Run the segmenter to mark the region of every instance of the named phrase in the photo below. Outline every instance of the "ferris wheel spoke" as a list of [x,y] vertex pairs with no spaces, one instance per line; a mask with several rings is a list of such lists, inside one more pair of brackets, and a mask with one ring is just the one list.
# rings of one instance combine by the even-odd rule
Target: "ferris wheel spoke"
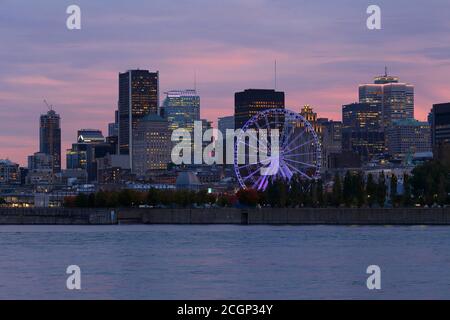
[[294,148],[289,150],[286,152],[284,153],[289,153],[298,149],[306,145],[315,141],[314,137],[313,139],[310,140],[298,146],[294,147]]
[[307,130],[305,126],[302,131],[302,132],[299,133],[289,144],[284,147],[287,148],[288,148],[292,146],[292,144],[302,137],[303,137],[304,134]]
[[257,173],[259,172],[259,168],[256,169],[256,170],[250,173],[250,174],[243,178],[243,181],[245,181],[252,177]]
[[[267,144],[262,144],[259,138],[256,136],[250,131],[249,130],[248,135],[255,140],[257,144],[261,144],[267,149]],[[243,141],[243,143],[244,143],[251,148],[255,149],[254,150],[258,151],[258,147],[252,146],[245,142],[245,137]],[[259,131],[260,129],[261,131],[261,127],[257,124],[256,125]],[[246,131],[245,131],[246,133],[248,132]]]
[[308,167],[315,167],[315,165],[303,162],[290,159],[285,159],[283,160],[288,161],[296,163],[301,164]]
[[288,166],[293,170],[296,172],[300,173],[303,176],[310,180],[312,178],[306,174],[292,165],[288,163],[284,163]]
[[242,143],[252,149],[256,151],[258,151],[258,148],[249,144],[244,141],[239,142]]
[[291,131],[293,131],[293,127],[291,126],[286,126],[286,120],[285,122],[285,126],[283,130],[283,141],[281,145],[283,149],[287,144],[288,144],[290,135],[289,133],[289,129],[291,129]]
[[267,176],[260,176],[255,182],[251,188],[259,190],[264,189],[264,188],[266,184]]
[[267,114],[264,114],[265,124],[266,124],[266,128],[270,128],[270,125],[269,120]]
[[[259,164],[257,163],[250,163],[252,164],[242,165],[244,166],[239,166],[238,169],[243,169],[247,168],[251,166],[255,166]],[[264,159],[259,161],[259,163],[261,163],[270,162],[271,160],[269,157],[268,159]]]
[[284,157],[293,157],[305,155],[310,155],[314,153],[310,152],[307,152],[309,153],[300,153],[294,154],[286,153],[288,154],[284,153],[283,156]]

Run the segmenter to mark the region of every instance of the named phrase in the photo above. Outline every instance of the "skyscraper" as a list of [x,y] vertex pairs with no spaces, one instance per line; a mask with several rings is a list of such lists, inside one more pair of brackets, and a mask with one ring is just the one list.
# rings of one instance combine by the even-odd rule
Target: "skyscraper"
[[14,163],[7,159],[3,160],[4,159],[0,159],[0,185],[3,184],[20,184],[21,180],[20,169],[18,164]]
[[116,110],[115,113],[115,120],[113,123],[109,123],[108,126],[108,136],[110,137],[114,137],[112,136],[118,137],[119,127],[119,122],[118,117],[119,119],[118,110]]
[[55,111],[51,109],[47,113],[40,116],[40,153],[46,154],[51,156],[51,164],[53,173],[57,173],[61,171],[61,138],[60,117]]
[[431,126],[432,132],[432,143],[434,148],[435,148],[442,144],[450,144],[450,102],[448,103],[434,104],[432,110],[432,114],[431,118],[432,122]]
[[378,154],[384,153],[385,149],[384,132],[383,133],[381,108],[379,104],[357,103],[346,105],[344,105],[342,109],[342,117],[343,121],[342,126],[342,147],[343,151],[352,151],[359,154],[364,160],[368,160],[375,155]]
[[66,156],[67,164],[67,169],[86,170],[87,179],[90,183],[97,179],[97,159],[105,157],[108,154],[112,155],[116,153],[116,145],[105,140],[101,130],[93,129],[82,129],[77,131],[77,143],[72,144],[72,148],[67,150]]
[[326,118],[318,118],[317,121],[318,127],[320,127],[320,135],[322,147],[322,160],[323,168],[330,168],[330,156],[334,154],[340,154],[342,150],[342,122],[338,121],[330,120]]
[[414,86],[410,84],[400,82],[398,77],[387,75],[387,69],[385,75],[376,77],[373,84],[364,84],[359,86],[359,102],[361,103],[378,104],[381,108],[383,123],[383,127],[389,127],[393,121],[404,119],[414,119]]
[[138,177],[144,177],[158,171],[167,170],[168,165],[171,161],[171,133],[169,129],[168,121],[157,115],[148,115],[139,121],[136,129],[134,133],[135,146],[133,149],[134,154],[133,158],[132,171]]
[[119,153],[125,155],[129,155],[131,166],[133,154],[133,132],[136,128],[138,121],[148,115],[158,113],[159,103],[159,73],[146,70],[131,70],[119,74],[119,99],[118,103],[119,119]]
[[401,120],[395,120],[386,132],[388,144],[387,145],[387,150],[390,155],[397,158],[404,158],[411,156],[415,153],[427,152],[431,152],[431,140],[430,133],[431,135],[430,125],[426,122],[422,122],[412,119],[405,119]]
[[223,117],[219,117],[218,120],[218,130],[222,133],[224,140],[226,137],[226,130],[233,130],[234,132],[235,126],[234,116],[225,116]]
[[234,115],[235,121],[235,128],[239,129],[243,127],[245,123],[259,112],[269,109],[284,109],[285,105],[285,96],[284,92],[280,92],[270,89],[248,89],[241,92],[235,93],[235,111]]
[[169,129],[172,131],[181,128],[188,130],[192,134],[194,126],[194,121],[200,121],[200,97],[195,90],[174,90],[165,92],[166,97],[161,108],[161,115],[169,121]]

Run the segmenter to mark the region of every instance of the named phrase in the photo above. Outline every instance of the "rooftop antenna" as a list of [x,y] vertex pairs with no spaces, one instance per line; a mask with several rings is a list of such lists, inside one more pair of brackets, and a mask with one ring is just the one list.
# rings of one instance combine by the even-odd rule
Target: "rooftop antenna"
[[53,109],[53,105],[49,104],[45,98],[44,100],[43,100],[45,104],[48,108],[49,111],[52,111]]
[[194,90],[197,91],[197,73],[195,69],[194,72]]
[[277,90],[277,62],[275,59],[274,66],[274,82],[275,90]]

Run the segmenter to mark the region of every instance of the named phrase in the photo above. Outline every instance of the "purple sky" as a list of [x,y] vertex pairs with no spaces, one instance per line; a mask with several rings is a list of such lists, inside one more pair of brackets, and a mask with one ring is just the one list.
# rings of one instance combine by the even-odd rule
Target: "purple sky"
[[[341,105],[357,101],[357,84],[372,81],[373,76],[383,73],[385,64],[393,74],[416,86],[416,118],[424,120],[433,103],[450,101],[450,2],[446,0],[415,1],[411,0],[382,1],[340,0],[189,0],[115,1],[111,0],[49,1],[0,0],[0,158],[7,158],[22,164],[26,164],[26,156],[38,150],[38,116],[47,110],[42,99],[47,99],[62,117],[63,135],[63,153],[76,138],[76,130],[82,128],[100,128],[106,133],[107,123],[112,121],[117,102],[117,73],[134,68],[160,70],[161,90],[192,88],[196,71],[200,96],[202,116],[215,121],[220,116],[233,114],[234,92],[247,88],[273,88],[273,61],[278,60],[278,89],[286,91],[287,108],[298,111],[302,104],[311,104],[320,116],[341,119]],[[66,6],[77,3],[82,9],[82,31],[66,30]],[[366,28],[366,7],[377,3],[382,9],[382,31],[371,31]]]

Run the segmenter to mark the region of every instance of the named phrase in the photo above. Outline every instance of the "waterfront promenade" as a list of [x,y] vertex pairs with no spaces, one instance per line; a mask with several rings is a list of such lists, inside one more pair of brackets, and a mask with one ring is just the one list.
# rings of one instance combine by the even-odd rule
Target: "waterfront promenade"
[[450,225],[450,208],[310,208],[265,208],[261,209],[251,208],[246,209],[232,208],[184,209],[147,209],[129,208],[101,209],[79,208],[75,209],[69,208],[28,208],[20,209],[0,208],[0,224],[35,225],[99,225],[122,224],[232,224],[255,225],[262,224],[285,225]]

